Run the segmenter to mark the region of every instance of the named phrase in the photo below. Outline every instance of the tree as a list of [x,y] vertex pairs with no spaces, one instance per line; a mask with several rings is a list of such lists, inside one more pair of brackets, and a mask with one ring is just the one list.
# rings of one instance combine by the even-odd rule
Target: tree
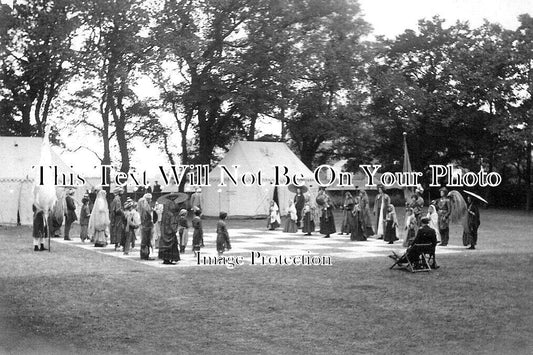
[[1,5],[0,14],[0,53],[2,57],[0,77],[0,84],[3,88],[0,104],[2,122],[2,134],[8,134],[29,136],[34,135],[43,135],[45,125],[61,88],[75,73],[77,65],[77,54],[72,45],[72,41],[80,24],[77,8],[79,1],[51,0],[44,1],[30,0],[22,3],[16,2],[12,9],[5,5]]
[[[515,111],[515,121],[513,126],[514,130],[509,140],[523,147],[522,154],[518,155],[524,157],[525,163],[523,167],[523,176],[525,183],[526,196],[525,207],[527,211],[531,210],[532,202],[532,170],[531,166],[533,142],[533,19],[529,14],[524,14],[519,16],[520,25],[514,33],[514,47],[515,65],[517,72],[516,80],[519,91],[526,93],[526,97],[521,101]],[[520,169],[521,164],[519,162],[516,169]]]
[[[198,155],[196,162],[211,163],[215,147],[224,148],[236,138],[255,139],[255,126],[259,117],[264,116],[287,121],[291,108],[300,107],[309,91],[329,93],[329,107],[333,108],[339,91],[348,87],[358,57],[353,55],[360,36],[367,30],[366,24],[357,17],[359,10],[357,3],[340,0],[302,2],[274,0],[259,2],[240,0],[212,1],[166,1],[154,33],[160,53],[158,63],[176,62],[176,68],[165,76],[181,78],[163,90],[165,102],[176,107],[182,127],[191,127],[197,135]],[[186,141],[182,130],[182,142]]]
[[[360,18],[360,10],[357,2],[333,1],[325,4],[317,4],[313,9],[321,14],[304,26],[302,35],[296,48],[301,48],[293,56],[298,62],[298,80],[293,85],[296,89],[294,112],[293,118],[288,121],[287,127],[303,162],[310,167],[320,145],[324,142],[338,137],[345,126],[339,120],[348,121],[346,106],[357,107],[361,102],[351,101],[363,99],[363,96],[351,94],[361,90],[364,77],[364,65],[366,60],[363,55],[366,48],[360,42],[360,38],[369,31],[368,24]],[[353,119],[358,113],[353,112]]]
[[[149,13],[141,1],[133,0],[100,0],[86,3],[83,10],[86,21],[86,29],[90,34],[85,42],[85,79],[96,84],[96,88],[92,95],[99,97],[99,109],[103,125],[104,152],[109,150],[109,127],[113,126],[121,158],[121,172],[128,172],[130,168],[130,149],[128,145],[129,132],[128,124],[132,124],[132,118],[138,113],[137,98],[132,88],[137,73],[151,48],[147,35],[149,19]],[[104,163],[110,163],[110,157],[104,154]]]

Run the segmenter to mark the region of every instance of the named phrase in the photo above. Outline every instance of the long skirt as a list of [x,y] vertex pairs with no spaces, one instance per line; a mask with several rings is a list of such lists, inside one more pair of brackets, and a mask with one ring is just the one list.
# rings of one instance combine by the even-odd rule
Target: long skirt
[[125,226],[122,220],[122,217],[117,217],[117,219],[114,224],[111,227],[113,231],[112,233],[111,244],[115,244],[115,245],[119,244],[123,245],[123,242],[126,236],[125,235]]
[[203,239],[203,230],[201,229],[194,229],[193,236],[193,251],[198,251],[200,250]]
[[363,225],[359,219],[355,217],[354,217],[351,222],[350,228],[351,230],[350,235],[350,239],[353,241],[366,241],[367,239],[364,232]]
[[161,237],[159,243],[158,258],[167,261],[180,261],[180,256],[177,237],[175,233],[174,233]]
[[271,217],[268,217],[268,220],[267,227],[269,230],[273,230],[279,227],[280,225],[277,221],[277,220]]
[[305,233],[313,233],[315,230],[315,224],[312,218],[311,219],[311,214],[312,213],[308,212],[304,215],[303,219],[303,223],[302,232]]
[[343,233],[350,234],[353,222],[354,217],[350,210],[344,210],[343,215],[343,219],[341,227],[341,233]]
[[397,240],[399,240],[398,239],[396,235],[396,228],[394,227],[394,223],[391,219],[390,221],[386,221],[386,226],[385,230],[384,241],[389,242],[393,242]]
[[95,247],[105,247],[107,244],[107,237],[104,229],[100,231],[96,230],[94,235],[93,237],[95,245]]
[[326,217],[327,213],[324,213],[322,217],[320,219],[320,233],[326,235],[332,234],[336,232],[336,229],[334,219],[332,213],[327,219]]
[[283,232],[290,233],[297,233],[298,229],[296,222],[290,218],[287,218]]
[[88,234],[88,225],[86,224],[82,224],[84,225],[80,225],[80,238],[82,241],[83,242],[87,239],[89,239]]
[[363,230],[365,231],[365,235],[366,237],[370,237],[374,235],[375,233],[373,228],[369,210],[367,206],[362,212],[362,218]]

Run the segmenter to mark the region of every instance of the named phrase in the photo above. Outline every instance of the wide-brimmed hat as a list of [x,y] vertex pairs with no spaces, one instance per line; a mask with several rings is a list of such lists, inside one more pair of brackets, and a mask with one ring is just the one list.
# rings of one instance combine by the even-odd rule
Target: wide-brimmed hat
[[444,191],[446,194],[448,191],[449,190],[445,187],[442,187],[438,190],[440,191]]
[[113,189],[113,193],[115,194],[119,194],[123,192],[123,188],[119,186],[117,186]]
[[420,218],[422,219],[420,220],[422,224],[429,224],[430,220],[430,219],[426,217],[422,217],[424,218]]
[[179,215],[182,216],[187,214],[187,210],[186,209],[182,209],[179,211]]
[[134,207],[135,203],[131,198],[127,198],[126,203],[125,201],[124,207],[125,209],[132,208]]
[[297,191],[299,188],[302,194],[305,193],[309,190],[307,186],[303,185],[304,186],[297,186],[293,184],[291,184],[288,186],[288,190],[293,193],[297,193]]

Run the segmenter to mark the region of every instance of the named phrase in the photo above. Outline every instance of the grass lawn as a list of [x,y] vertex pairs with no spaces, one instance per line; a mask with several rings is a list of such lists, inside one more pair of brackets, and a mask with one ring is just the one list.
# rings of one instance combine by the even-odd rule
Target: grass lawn
[[[478,250],[436,256],[441,268],[430,273],[413,274],[399,270],[388,270],[392,262],[389,258],[333,259],[333,266],[243,266],[231,269],[221,266],[181,268],[156,268],[53,242],[53,252],[33,252],[29,227],[0,227],[0,353],[78,354],[109,353],[299,353],[421,353],[454,354],[477,353],[504,354],[529,354],[533,352],[533,245],[532,240],[533,215],[515,211],[483,210]],[[228,229],[264,227],[265,221],[230,221]],[[461,241],[459,226],[452,226],[451,243],[457,245]],[[205,230],[213,230],[216,220],[205,220]]]

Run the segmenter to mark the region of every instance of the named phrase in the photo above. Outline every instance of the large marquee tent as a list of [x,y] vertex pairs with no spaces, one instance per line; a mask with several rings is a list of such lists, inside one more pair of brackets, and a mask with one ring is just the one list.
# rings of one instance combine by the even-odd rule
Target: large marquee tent
[[[279,177],[286,167],[288,171],[287,175],[291,177],[295,174],[302,174],[303,178],[298,181],[308,187],[310,195],[316,196],[318,189],[318,185],[315,180],[312,172],[288,147],[285,143],[267,142],[239,141],[230,149],[220,163],[210,173],[210,186],[202,188],[203,206],[203,213],[207,216],[218,216],[220,211],[227,212],[229,217],[237,217],[260,218],[267,216],[269,212],[270,201],[274,198],[278,200],[280,212],[283,216],[287,211],[289,200],[294,199],[294,193],[290,191],[288,186],[281,186],[285,181],[282,177],[280,180],[280,186],[275,186],[276,171],[274,167],[278,166],[280,170]],[[233,183],[224,171],[222,175],[224,179],[225,186],[219,186],[221,181],[221,165],[225,166],[232,175],[237,178],[233,165],[239,165],[237,185]],[[256,182],[251,184],[252,179],[251,175],[255,176],[261,170],[262,186]],[[245,185],[241,179],[244,173],[248,175],[245,182],[250,186]]]

